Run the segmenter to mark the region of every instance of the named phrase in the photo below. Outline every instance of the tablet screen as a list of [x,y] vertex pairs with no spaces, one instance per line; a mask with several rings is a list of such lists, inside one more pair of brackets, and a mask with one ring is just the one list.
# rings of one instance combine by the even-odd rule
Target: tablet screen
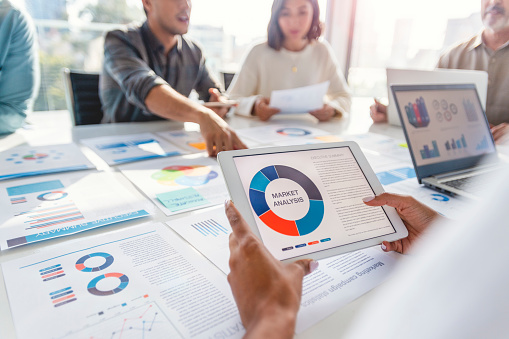
[[235,156],[233,158],[245,192],[248,197],[257,228],[265,245],[277,259],[284,260],[394,233],[395,229],[382,207],[369,207],[363,203],[362,198],[375,195],[373,190],[349,147],[341,147],[255,155]]

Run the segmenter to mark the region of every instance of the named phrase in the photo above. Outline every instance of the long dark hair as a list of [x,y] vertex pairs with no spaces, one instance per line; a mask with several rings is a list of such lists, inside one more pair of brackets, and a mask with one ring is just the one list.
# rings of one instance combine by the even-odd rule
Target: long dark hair
[[[280,13],[283,8],[285,4],[286,0],[274,0],[272,7],[271,16],[268,26],[268,45],[272,48],[279,51],[281,48],[284,40],[284,36],[278,22],[280,15]],[[317,39],[321,36],[322,32],[322,24],[319,19],[320,13],[318,2],[318,0],[307,0],[311,3],[313,10],[313,14],[312,23],[309,31],[307,34],[307,38],[310,42]]]

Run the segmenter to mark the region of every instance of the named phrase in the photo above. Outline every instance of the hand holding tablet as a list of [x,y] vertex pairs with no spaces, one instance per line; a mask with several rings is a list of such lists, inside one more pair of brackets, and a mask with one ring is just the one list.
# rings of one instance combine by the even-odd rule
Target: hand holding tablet
[[364,205],[362,198],[382,193],[383,189],[357,144],[350,142],[316,145],[304,145],[224,152],[219,153],[218,158],[232,199],[254,232],[277,259],[292,261],[303,258],[319,259],[379,244],[383,241],[394,241],[405,237],[409,234],[394,208],[386,206],[380,207],[372,207]]

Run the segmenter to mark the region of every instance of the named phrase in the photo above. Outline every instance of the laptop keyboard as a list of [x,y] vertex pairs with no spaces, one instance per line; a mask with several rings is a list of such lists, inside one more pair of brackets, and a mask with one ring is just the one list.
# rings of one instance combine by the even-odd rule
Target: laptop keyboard
[[462,190],[469,193],[478,193],[482,188],[485,184],[483,178],[487,178],[486,174],[482,175],[479,175],[443,182],[447,185],[457,189]]

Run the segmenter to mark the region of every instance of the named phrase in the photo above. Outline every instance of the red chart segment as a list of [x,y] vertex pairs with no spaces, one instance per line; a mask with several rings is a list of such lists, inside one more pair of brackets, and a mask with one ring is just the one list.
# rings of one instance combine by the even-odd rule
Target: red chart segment
[[258,217],[267,225],[270,225],[270,228],[279,233],[290,236],[298,236],[300,235],[295,221],[291,220],[287,220],[282,218],[278,216],[271,210]]

